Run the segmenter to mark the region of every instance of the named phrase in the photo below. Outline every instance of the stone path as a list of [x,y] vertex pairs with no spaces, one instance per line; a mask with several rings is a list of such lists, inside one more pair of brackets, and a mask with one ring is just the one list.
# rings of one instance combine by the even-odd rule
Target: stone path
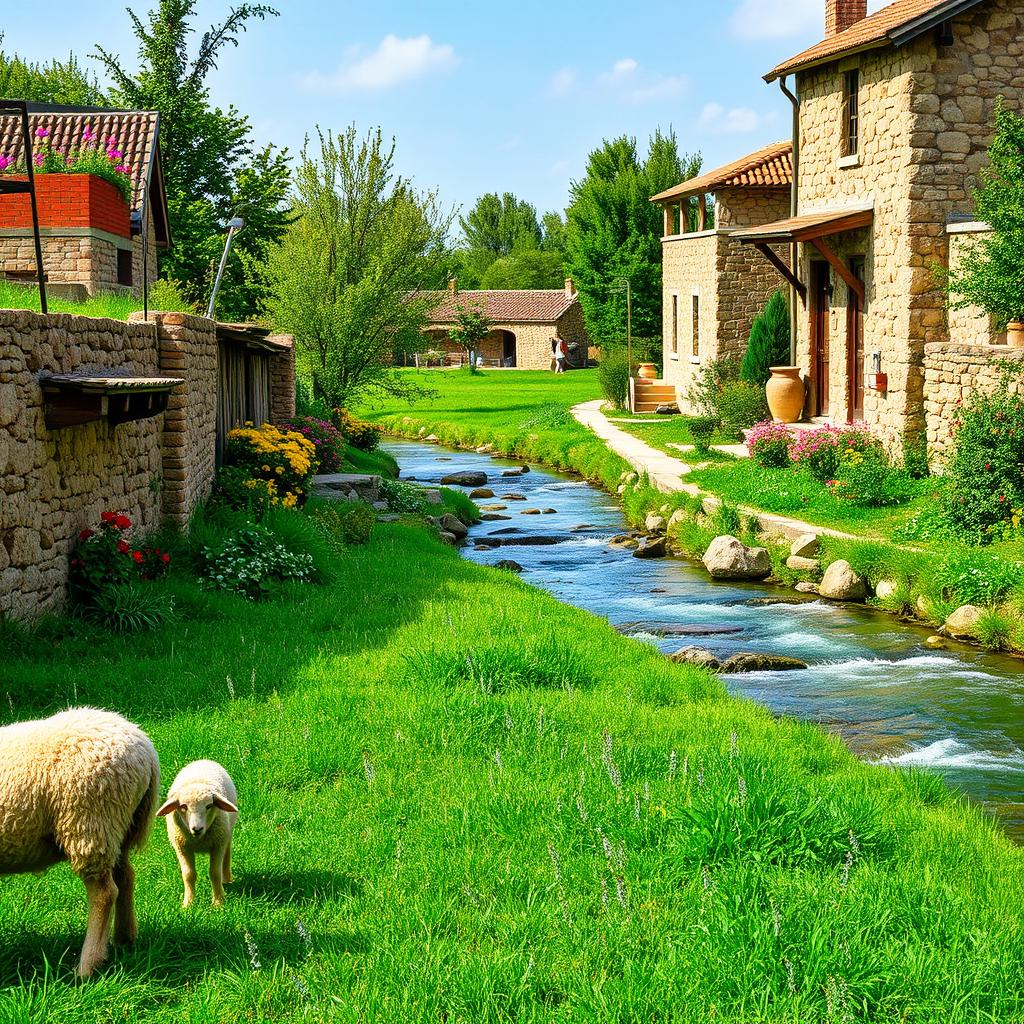
[[[602,412],[603,400],[596,400],[575,406],[572,410],[574,418],[601,438],[611,450],[629,463],[638,473],[647,475],[652,485],[663,493],[685,492],[703,499],[706,508],[715,508],[721,505],[721,500],[682,479],[692,472],[692,467],[687,463],[654,448],[612,423]],[[739,511],[758,520],[766,533],[790,540],[809,533],[848,539],[862,539],[855,535],[790,518],[740,506]],[[727,450],[735,446],[715,446],[722,450]]]

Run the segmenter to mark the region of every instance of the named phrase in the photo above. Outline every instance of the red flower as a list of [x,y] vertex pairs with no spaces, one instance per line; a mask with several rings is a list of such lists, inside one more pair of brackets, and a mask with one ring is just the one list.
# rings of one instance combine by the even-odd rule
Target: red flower
[[143,562],[143,554],[140,550],[135,550],[132,554],[133,559],[137,564]]
[[122,515],[118,515],[115,520],[115,526],[120,530],[128,529],[133,525],[130,519]]
[[991,463],[986,463],[985,466],[985,470],[990,472],[991,468]]
[[86,528],[81,531],[79,535],[79,541],[85,541],[94,535],[94,531],[90,529]]
[[129,551],[129,545],[123,540],[119,540],[117,544],[117,549],[119,553],[124,554]]
[[114,521],[117,517],[117,513],[108,511],[101,513],[101,519],[102,523],[109,523]]
[[165,553],[160,556],[162,561],[165,565],[169,564],[170,560],[170,554]]

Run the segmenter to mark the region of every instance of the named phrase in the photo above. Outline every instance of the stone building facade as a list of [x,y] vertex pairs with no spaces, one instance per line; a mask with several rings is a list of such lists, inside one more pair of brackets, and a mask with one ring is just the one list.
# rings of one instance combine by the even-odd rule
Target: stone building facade
[[[0,309],[0,616],[28,619],[61,606],[68,577],[69,557],[81,530],[95,527],[103,511],[121,511],[134,522],[132,538],[142,538],[166,521],[184,529],[196,508],[209,496],[214,480],[219,376],[217,324],[204,318],[175,313],[151,313],[149,323],[136,316],[130,322]],[[270,368],[268,405],[281,420],[294,416],[294,352],[282,339]],[[165,399],[137,418],[119,419],[113,412],[124,404],[133,387]],[[99,380],[111,384],[113,396],[99,406],[83,392]],[[58,406],[66,393],[68,406]]]
[[[157,279],[157,250],[171,244],[169,221],[159,144],[159,116],[152,112],[54,109],[39,107],[30,116],[31,133],[45,132],[45,143],[59,152],[72,152],[91,136],[105,143],[113,138],[131,175],[132,189],[130,200],[124,200],[112,182],[87,174],[40,174],[35,177],[44,269],[49,284],[73,299],[104,292],[129,291],[140,294],[145,270],[151,283]],[[0,276],[32,284],[36,276],[36,260],[30,202],[27,194],[0,196]],[[16,166],[24,162],[20,124],[15,117],[0,118],[0,154],[14,160]],[[144,239],[148,240],[148,259],[143,259]]]
[[963,236],[957,226],[971,217],[971,193],[987,163],[996,101],[1020,110],[1024,96],[1024,0],[984,0],[954,4],[947,0],[902,0],[868,17],[865,0],[826,0],[826,18],[843,28],[770,72],[768,81],[795,75],[799,107],[798,221],[782,221],[737,235],[744,242],[782,241],[799,243],[797,276],[806,293],[797,322],[797,361],[807,374],[808,414],[839,423],[863,419],[897,449],[907,437],[934,433],[926,422],[927,380],[925,355],[942,365],[933,346],[999,342],[975,312],[951,311],[937,269],[954,260]]
[[454,280],[446,292],[437,293],[435,309],[423,332],[428,346],[457,360],[465,357],[465,350],[449,337],[449,330],[456,325],[455,316],[460,308],[481,311],[491,324],[490,334],[480,343],[480,353],[486,366],[522,369],[550,369],[552,362],[552,338],[559,337],[570,345],[570,363],[575,366],[586,366],[588,356],[589,340],[578,295],[572,281],[567,279],[565,289],[539,290],[497,290],[487,291],[459,290]]
[[[664,209],[663,266],[663,380],[675,388],[677,402],[684,413],[694,412],[688,396],[702,365],[721,358],[743,358],[752,323],[780,283],[777,271],[756,252],[731,238],[737,228],[759,225],[787,215],[790,208],[791,144],[778,143],[733,163],[681,184],[652,198]],[[707,196],[714,195],[714,227],[709,229],[701,223],[709,219],[707,204]],[[772,249],[781,260],[789,260],[787,249]]]

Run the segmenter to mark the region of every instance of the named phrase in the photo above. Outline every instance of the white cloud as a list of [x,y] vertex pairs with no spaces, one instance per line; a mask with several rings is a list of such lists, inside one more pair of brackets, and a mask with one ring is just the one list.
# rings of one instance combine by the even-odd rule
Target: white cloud
[[715,134],[744,134],[756,131],[762,124],[764,119],[755,111],[748,107],[735,107],[728,109],[716,102],[706,104],[702,111],[698,123],[702,130]]
[[[822,37],[824,30],[825,0],[740,0],[729,21],[732,34],[742,39],[751,40],[781,39],[807,34],[813,37],[807,42],[816,41]],[[874,13],[891,0],[868,0],[868,13]]]
[[389,33],[374,50],[364,55],[359,47],[347,49],[342,65],[333,74],[309,73],[303,80],[304,87],[317,91],[337,92],[380,91],[433,74],[450,71],[458,65],[459,59],[451,45],[434,43],[428,34],[404,39]]
[[560,97],[569,94],[573,89],[576,84],[577,79],[577,75],[574,69],[566,67],[561,69],[554,74],[551,79],[548,86],[548,94],[554,97]]
[[632,58],[624,58],[614,63],[609,77],[615,79],[620,79],[634,74],[638,68],[638,62]]
[[662,75],[646,73],[634,58],[624,58],[615,62],[610,70],[600,76],[601,83],[620,92],[630,102],[641,103],[673,98],[682,94],[689,86],[689,79],[683,75]]

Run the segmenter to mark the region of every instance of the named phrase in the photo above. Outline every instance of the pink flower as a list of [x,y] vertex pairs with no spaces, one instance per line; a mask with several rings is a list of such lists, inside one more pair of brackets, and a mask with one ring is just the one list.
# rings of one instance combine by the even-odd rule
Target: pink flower
[[130,173],[130,168],[124,164],[120,164],[115,168],[118,172],[126,175]]
[[35,155],[33,159],[34,164],[38,167],[42,167],[44,162],[44,155],[40,153]]
[[5,155],[0,155],[0,172],[7,170],[13,163],[13,158]]
[[96,133],[92,131],[90,127],[86,127],[83,133],[83,141],[90,143],[94,142],[97,137]]
[[45,128],[41,127],[35,130],[35,134],[36,138],[41,139],[46,139],[50,134],[50,130]]
[[113,148],[107,150],[107,155],[109,159],[114,160],[121,160],[123,157],[123,151]]

